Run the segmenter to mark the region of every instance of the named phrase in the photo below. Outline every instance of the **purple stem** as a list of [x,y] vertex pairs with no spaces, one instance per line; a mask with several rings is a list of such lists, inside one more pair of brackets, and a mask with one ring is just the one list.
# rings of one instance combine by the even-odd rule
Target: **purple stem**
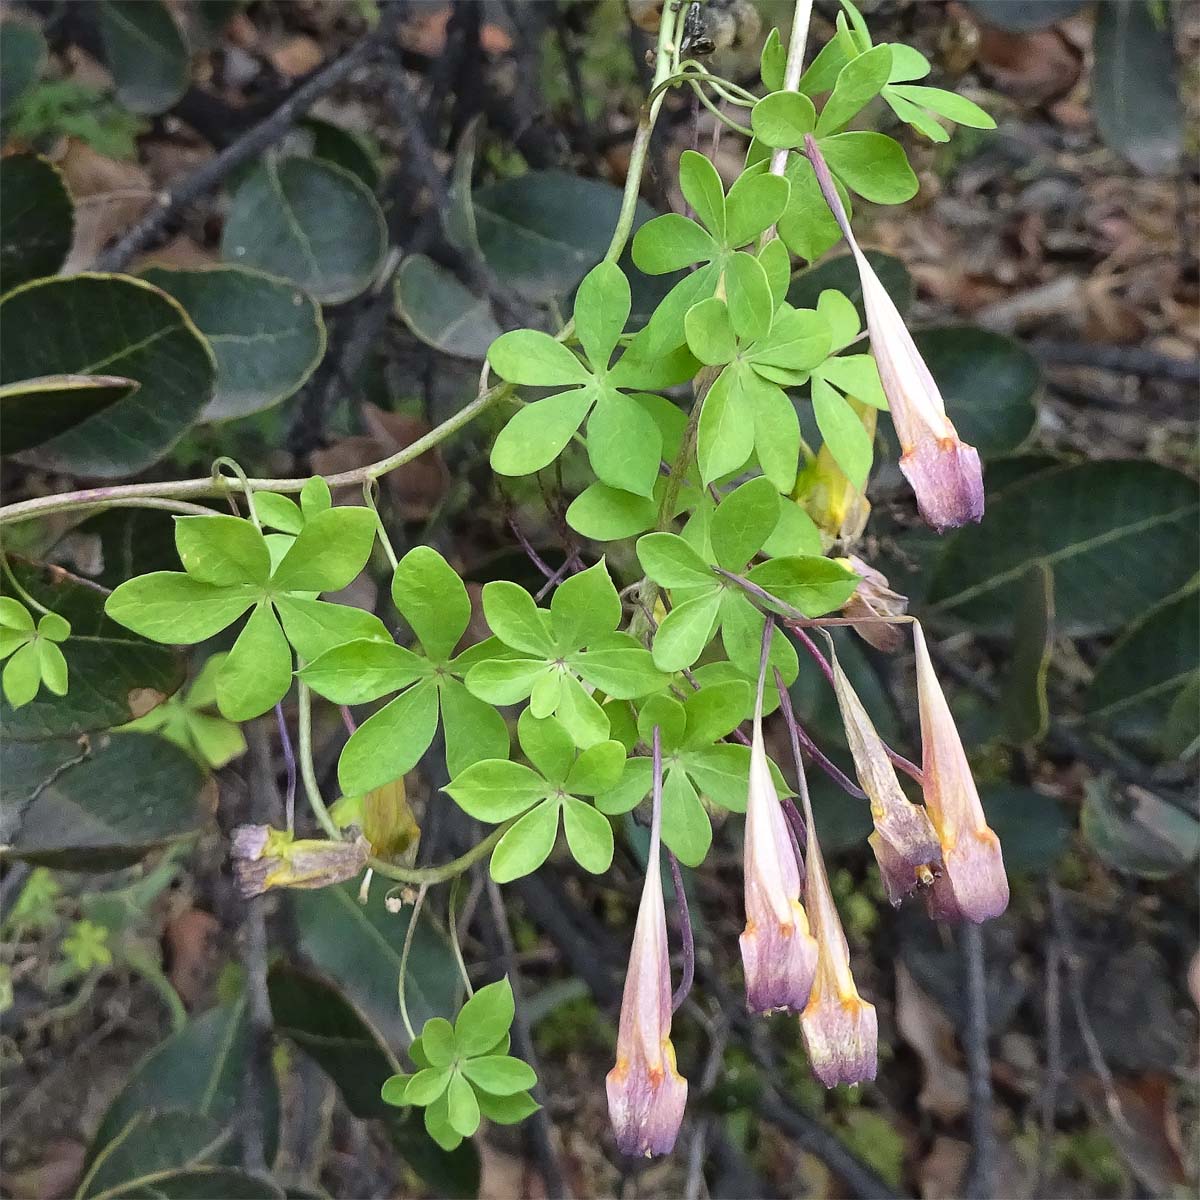
[[680,982],[672,997],[672,1012],[677,1011],[690,993],[694,982],[695,964],[694,934],[680,866],[674,853],[668,848],[666,852],[672,875],[676,899],[682,946],[682,972]]
[[285,801],[286,827],[289,832],[294,831],[295,800],[297,784],[297,764],[281,701],[276,703],[275,710],[282,749],[285,761],[287,782]]
[[349,735],[353,735],[357,729],[357,725],[349,706],[344,704],[339,706],[344,725]]
[[542,575],[548,580],[554,579],[555,571],[544,561],[524,534],[514,516],[509,516],[508,523],[519,543],[524,551]]
[[[803,629],[791,625],[789,626],[818,664],[830,686],[834,687],[834,674],[831,666],[814,642]],[[918,766],[892,748],[880,739],[885,752],[893,764],[923,786],[923,772]]]

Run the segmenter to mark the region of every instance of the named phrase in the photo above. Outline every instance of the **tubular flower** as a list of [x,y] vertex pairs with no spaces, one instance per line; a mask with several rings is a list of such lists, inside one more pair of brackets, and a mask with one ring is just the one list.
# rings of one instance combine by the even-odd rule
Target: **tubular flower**
[[835,692],[859,783],[869,797],[874,830],[868,839],[877,860],[888,899],[895,907],[918,886],[932,884],[941,867],[942,855],[936,832],[925,809],[910,802],[904,794],[880,736],[834,654],[832,660]]
[[998,837],[987,824],[970,768],[945,697],[935,674],[920,624],[913,622],[923,759],[924,799],[943,851],[944,873],[934,882],[928,894],[929,911],[934,918],[980,923],[1004,912],[1010,896]]
[[816,935],[818,950],[816,973],[810,997],[800,1017],[801,1030],[813,1072],[826,1087],[874,1080],[876,1074],[878,1039],[876,1008],[859,996],[850,969],[848,946],[832,895],[811,815],[811,807],[806,804],[808,835],[806,855],[807,888],[806,899]]
[[671,1152],[682,1121],[688,1089],[687,1081],[678,1074],[671,1038],[672,998],[666,921],[660,869],[661,767],[656,763],[652,832],[646,874],[624,988],[619,1025],[616,1063],[606,1078],[610,1117],[618,1148],[622,1154],[648,1156]]
[[891,298],[857,244],[828,169],[813,138],[805,138],[806,150],[823,194],[855,258],[861,282],[870,340],[901,448],[900,469],[914,491],[922,518],[938,531],[981,520],[984,507],[982,472],[978,451],[961,440],[946,413],[942,396]]
[[765,754],[761,723],[761,690],[754,718],[744,839],[745,845],[744,880],[746,923],[740,942],[746,984],[747,1006],[751,1012],[763,1013],[778,1009],[801,1010],[807,1001],[816,967],[817,949],[800,899],[801,885],[800,867]]
[[903,635],[898,625],[888,619],[906,614],[909,599],[890,588],[888,580],[882,573],[854,555],[849,555],[843,562],[860,577],[861,581],[853,594],[842,608],[843,615],[860,623],[854,625],[855,632],[876,649],[890,653],[898,649],[903,640]]

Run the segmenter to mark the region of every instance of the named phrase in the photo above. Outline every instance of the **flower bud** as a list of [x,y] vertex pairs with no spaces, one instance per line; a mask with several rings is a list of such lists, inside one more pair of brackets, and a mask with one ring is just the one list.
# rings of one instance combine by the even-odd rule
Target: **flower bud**
[[763,1013],[778,1009],[801,1011],[808,999],[816,963],[816,948],[800,898],[801,888],[800,867],[767,760],[761,731],[761,696],[754,718],[744,839],[745,847],[744,878],[746,924],[740,939],[749,1011]]
[[832,660],[835,693],[859,783],[869,797],[874,830],[868,839],[877,860],[888,899],[896,906],[919,885],[932,883],[941,866],[941,851],[936,833],[926,810],[911,803],[904,794],[880,736],[834,654]]
[[931,915],[937,919],[981,922],[1004,913],[1010,896],[999,840],[987,823],[971,771],[948,705],[933,668],[922,629],[915,621],[913,626],[923,758],[922,767],[925,804],[942,847],[944,873],[934,881],[927,897]]
[[[836,540],[851,545],[862,537],[872,508],[863,491],[855,487],[836,462],[827,445],[823,444],[815,456],[800,473],[793,494],[794,499],[803,501],[804,507],[817,525],[827,546]],[[848,396],[847,403],[858,416],[870,438],[874,440],[877,422],[877,409]]]
[[618,1034],[616,1063],[606,1078],[609,1113],[619,1151],[626,1155],[647,1156],[669,1153],[674,1146],[682,1120],[688,1089],[687,1081],[678,1074],[671,1037],[672,997],[666,920],[660,868],[661,766],[656,763],[653,821],[647,867],[624,988]]
[[806,808],[809,826],[806,856],[807,885],[806,898],[818,948],[816,971],[810,997],[800,1017],[801,1030],[813,1072],[826,1087],[874,1080],[877,1068],[878,1029],[875,1006],[859,997],[850,968],[848,946],[831,891],[811,815],[811,808]]
[[870,341],[901,448],[900,469],[914,490],[922,518],[937,531],[981,520],[984,508],[982,470],[977,449],[961,441],[948,416],[939,390],[893,302],[857,243],[831,177],[815,141],[807,135],[804,144],[824,197],[854,255],[862,288]]
[[242,825],[233,830],[231,853],[239,892],[247,898],[259,895],[274,887],[314,889],[351,879],[365,868],[371,851],[368,842],[360,835],[351,840],[337,841],[326,839],[295,840],[291,833],[263,825]]

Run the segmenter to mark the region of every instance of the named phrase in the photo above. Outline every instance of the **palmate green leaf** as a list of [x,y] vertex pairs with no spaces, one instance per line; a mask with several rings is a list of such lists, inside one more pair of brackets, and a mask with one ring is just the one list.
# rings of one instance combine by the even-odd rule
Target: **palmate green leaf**
[[497,1097],[508,1097],[525,1091],[536,1084],[537,1076],[531,1067],[520,1059],[509,1056],[487,1055],[476,1058],[471,1058],[464,1062],[462,1069],[464,1076],[481,1091]]
[[609,739],[611,731],[609,712],[610,706],[602,708],[586,688],[573,675],[563,674],[562,686],[555,715],[567,731],[576,746],[585,750],[598,743]]
[[219,632],[243,614],[256,600],[259,590],[250,584],[222,587],[201,582],[184,573],[163,571],[139,576],[124,583],[111,594],[105,603],[105,611],[109,617],[137,633],[156,641],[173,644],[187,644],[202,641]]
[[715,588],[675,604],[659,626],[654,639],[653,662],[661,671],[673,672],[687,668],[694,664],[714,634],[721,605],[721,591]]
[[322,303],[341,303],[361,293],[374,280],[385,250],[386,233],[382,214],[370,190],[350,171],[316,159],[290,158],[278,160],[268,158],[255,167],[234,193],[221,238],[222,257],[229,262],[257,268],[294,282]]
[[566,655],[567,664],[585,681],[614,699],[634,699],[665,686],[666,681],[658,670],[653,666],[650,654],[629,633],[615,632],[592,640],[585,651]]
[[480,1111],[474,1090],[462,1074],[455,1072],[452,1076],[446,1093],[447,1113],[450,1127],[463,1137],[472,1137],[480,1125]]
[[840,71],[833,91],[823,107],[814,131],[818,139],[833,133],[845,126],[888,83],[892,69],[892,48],[887,45],[879,45],[849,61]]
[[42,675],[38,642],[30,641],[19,647],[6,662],[0,680],[5,700],[14,709],[22,707],[34,699],[41,685]]
[[766,172],[765,168],[757,171],[750,169],[742,173],[730,188],[726,198],[726,230],[723,241],[730,248],[745,246],[776,222],[787,202],[789,190],[786,179]]
[[775,92],[783,89],[786,66],[787,51],[782,41],[778,28],[772,28],[765,41],[760,56],[760,77],[767,92]]
[[729,570],[739,570],[759,551],[778,523],[780,510],[779,496],[773,484],[765,478],[760,477],[746,482],[722,499],[709,520],[709,536],[717,564]]
[[577,335],[589,361],[595,370],[605,370],[629,317],[631,305],[630,287],[625,275],[615,263],[606,261],[600,263],[585,276],[576,294],[574,312]]
[[681,536],[668,533],[652,533],[640,538],[637,544],[637,554],[643,570],[653,581],[667,587],[708,587],[716,584],[710,566]]
[[679,170],[680,186],[685,198],[699,219],[714,237],[724,242],[726,234],[726,204],[723,185],[715,167],[707,157],[692,150],[685,150],[680,157]]
[[698,261],[707,261],[718,254],[719,247],[713,236],[693,221],[679,214],[669,213],[655,218],[643,225],[635,237],[633,251],[635,264],[644,272],[655,275],[664,274],[680,270]]
[[850,189],[869,201],[882,204],[901,204],[917,194],[919,183],[900,144],[883,134],[869,131],[853,131],[820,138],[819,146],[831,171]]
[[492,343],[488,351],[488,362],[497,375],[511,383],[522,385],[546,386],[584,385],[593,377],[575,355],[562,343],[542,332],[529,329],[520,329],[503,334]]
[[441,555],[431,547],[419,546],[409,551],[400,561],[394,573],[391,588],[393,602],[412,628],[422,646],[434,662],[441,662],[449,658],[466,630],[471,614],[470,600],[462,580]]
[[771,287],[761,263],[752,255],[745,252],[737,252],[725,263],[725,279],[729,317],[734,331],[741,340],[752,341],[765,336],[771,328],[774,307]]
[[[720,614],[721,637],[726,656],[743,677],[757,679],[760,661],[765,619],[759,608],[740,589],[730,586],[723,590]],[[773,669],[778,669],[785,683],[790,685],[798,674],[798,660],[794,648],[780,629],[776,628],[768,657],[768,666]]]
[[855,573],[834,560],[820,557],[775,558],[755,567],[747,574],[747,578],[782,602],[800,610],[808,617],[816,617],[839,608],[851,597],[860,579]]
[[[563,824],[568,846],[574,859],[586,870],[593,874],[602,874],[611,866],[614,850],[613,832],[608,820],[592,806],[572,796],[567,796],[563,803]],[[622,747],[621,758],[624,762],[624,752]]]
[[994,129],[997,123],[986,111],[970,100],[956,93],[937,88],[906,84],[893,84],[890,90],[893,95],[898,95],[914,104],[930,110],[959,124],[981,129]]
[[252,499],[255,511],[262,523],[270,528],[294,535],[299,533],[303,526],[304,520],[302,510],[291,498],[277,493],[265,492],[254,492]]
[[575,745],[562,722],[554,718],[537,718],[529,708],[521,713],[518,725],[518,733],[522,751],[538,771],[550,782],[556,784],[563,784],[577,755]]
[[335,647],[303,667],[298,673],[299,677],[320,695],[337,704],[355,704],[368,703],[386,694],[406,687],[430,672],[431,668],[429,661],[390,641],[355,639]]
[[510,982],[505,978],[480,988],[464,1004],[455,1021],[455,1036],[458,1049],[465,1057],[474,1058],[488,1055],[508,1032],[512,1025],[515,1013],[515,1002]]
[[843,392],[854,398],[879,409],[886,410],[888,405],[873,355],[865,354],[832,356],[813,370],[813,375],[835,385]]
[[546,796],[548,791],[546,780],[539,774],[523,764],[500,759],[477,762],[458,774],[444,789],[468,815],[497,825],[525,811]]
[[588,456],[593,469],[603,482],[615,488],[649,498],[660,475],[659,468],[662,457],[662,444],[660,431],[650,414],[636,399],[610,387],[600,392],[588,422],[587,441]]
[[801,93],[786,91],[772,93],[762,98],[751,111],[751,125],[755,135],[766,146],[777,148],[795,148],[803,145],[804,136],[813,132],[816,124],[816,112],[812,101]]
[[597,398],[597,390],[589,385],[531,402],[516,413],[496,438],[490,457],[491,466],[498,474],[512,476],[532,474],[547,466],[558,457],[581,425]]
[[746,381],[752,372],[741,363],[725,367],[704,398],[698,427],[697,454],[702,481],[705,485],[742,467],[754,449],[753,410],[744,394]]
[[779,238],[773,238],[763,244],[757,256],[767,278],[771,293],[773,306],[777,312],[785,302],[791,275],[791,259],[787,248]]
[[561,805],[557,800],[545,800],[521,817],[503,836],[493,852],[490,862],[490,872],[496,883],[507,883],[535,871],[543,864],[553,848],[556,839]]
[[823,379],[814,375],[811,386],[814,415],[824,443],[847,478],[856,489],[862,490],[865,486],[873,458],[873,443],[860,418],[841,395]]
[[270,572],[270,557],[263,536],[250,522],[234,516],[215,515],[200,517],[175,517],[175,542],[182,562],[189,575],[203,582],[223,586],[242,584],[264,585]]
[[662,833],[664,841],[684,864],[693,867],[700,865],[706,856],[712,840],[711,824],[708,815],[692,782],[685,770],[676,767],[666,773],[663,788]]
[[366,565],[376,536],[377,518],[371,510],[360,507],[343,506],[307,515],[304,527],[271,577],[271,590],[294,591],[338,591],[353,581]]
[[725,301],[716,297],[710,297],[694,305],[688,310],[684,319],[685,334],[689,348],[700,362],[709,365],[723,365],[732,361],[737,353],[737,340]]
[[540,679],[557,670],[549,665],[544,657],[534,659],[520,658],[490,660],[478,663],[471,667],[466,676],[466,683],[471,694],[490,704],[501,705],[515,704],[529,697]]
[[575,795],[595,795],[609,790],[616,786],[625,764],[625,748],[617,741],[610,740],[597,743],[584,750],[570,768],[564,783],[565,790]]
[[227,719],[235,721],[249,720],[268,710],[285,695],[291,682],[292,652],[271,606],[265,601],[260,601],[243,628],[220,670],[217,680],[217,696],[219,709]]
[[439,682],[439,703],[445,741],[445,757],[447,769],[452,777],[477,761],[506,756],[509,750],[508,729],[503,717],[490,705],[471,694],[464,684],[453,678],[442,678]]
[[391,638],[381,620],[373,614],[353,606],[328,602],[295,595],[280,594],[274,598],[274,603],[288,640],[302,658],[314,660],[343,643],[362,640],[388,642]]
[[668,754],[676,749],[684,739],[687,719],[685,710],[682,703],[668,695],[657,695],[649,698],[640,708],[637,718],[637,735],[646,746],[652,745],[654,730],[658,727],[663,753]]
[[752,408],[755,453],[764,474],[780,492],[790,492],[795,482],[800,450],[800,429],[794,405],[780,387],[755,372],[748,375],[744,391],[751,402]]
[[343,748],[338,765],[339,784],[345,795],[360,795],[401,777],[413,768],[432,742],[438,721],[438,692],[432,680],[427,679],[409,688],[360,725]]
[[749,350],[748,359],[757,367],[772,367],[800,371],[807,370],[823,361],[830,351],[832,336],[828,322],[822,314],[810,309],[797,309],[787,305],[777,316],[768,334],[757,341]]
[[483,589],[482,600],[484,615],[490,629],[506,645],[516,650],[539,657],[548,657],[555,649],[546,614],[538,609],[531,595],[523,588],[507,580],[489,582]]
[[555,588],[551,601],[550,616],[556,646],[566,649],[574,649],[612,632],[621,622],[621,602],[603,559],[595,565],[566,579]]
[[655,498],[640,496],[597,482],[590,485],[571,502],[566,513],[566,519],[571,528],[583,536],[599,541],[613,541],[633,536],[653,527],[657,519],[658,505]]

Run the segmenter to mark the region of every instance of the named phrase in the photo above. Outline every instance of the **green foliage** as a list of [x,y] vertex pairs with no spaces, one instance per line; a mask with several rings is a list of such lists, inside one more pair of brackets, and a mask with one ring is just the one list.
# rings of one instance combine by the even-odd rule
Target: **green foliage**
[[99,154],[117,159],[133,159],[136,155],[136,138],[147,129],[146,123],[95,85],[72,79],[40,81],[25,91],[4,112],[6,132],[12,137],[26,143],[41,146],[63,136],[75,137],[89,145]]
[[386,630],[373,614],[316,599],[320,592],[341,590],[359,574],[370,553],[376,530],[376,516],[365,508],[336,508],[317,512],[309,519],[273,567],[267,541],[249,520],[225,516],[176,518],[175,541],[185,572],[157,572],[125,582],[108,599],[104,608],[110,617],[153,641],[187,645],[211,637],[250,610],[251,615],[216,674],[216,698],[221,714],[230,720],[247,720],[269,710],[289,689],[292,671],[292,647],[304,658],[315,658],[348,638],[386,639]]
[[426,1130],[444,1150],[453,1150],[463,1139],[474,1135],[484,1117],[502,1125],[520,1122],[539,1107],[527,1091],[538,1082],[535,1073],[525,1062],[508,1054],[510,1028],[514,1018],[514,1002],[511,986],[506,978],[478,990],[461,1009],[454,1024],[438,1016],[427,1021],[418,1039],[409,1046],[409,1054],[418,1070],[413,1074],[396,1073],[383,1084],[381,1095],[388,1105],[423,1107]]
[[5,156],[3,173],[0,177],[0,277],[6,290],[42,276],[52,275],[60,268],[70,249],[74,224],[73,206],[62,173],[45,159],[33,154],[15,154]]

